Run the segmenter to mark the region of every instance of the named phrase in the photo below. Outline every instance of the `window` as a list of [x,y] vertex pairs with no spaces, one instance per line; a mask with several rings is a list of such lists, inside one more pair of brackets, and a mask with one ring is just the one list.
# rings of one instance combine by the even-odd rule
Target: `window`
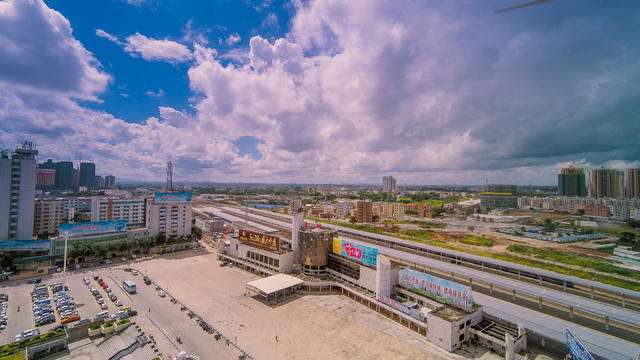
[[459,341],[461,342],[464,341],[464,334],[461,334],[459,337]]
[[459,329],[462,330],[464,328],[465,324],[463,323],[461,323]]

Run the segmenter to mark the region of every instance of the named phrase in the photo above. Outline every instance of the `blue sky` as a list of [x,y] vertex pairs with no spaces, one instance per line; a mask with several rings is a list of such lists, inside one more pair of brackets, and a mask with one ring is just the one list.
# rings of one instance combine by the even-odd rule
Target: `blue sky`
[[0,4],[0,72],[0,148],[11,148],[28,139],[37,143],[41,160],[91,159],[100,175],[113,174],[118,178],[162,181],[167,160],[173,161],[176,181],[355,183],[378,183],[383,175],[394,175],[400,184],[481,184],[487,176],[493,183],[555,184],[557,169],[573,163],[588,169],[604,166],[622,169],[640,166],[640,10],[637,2],[558,0],[503,13],[494,12],[526,1],[337,1],[186,1],[140,0],[70,1],[2,0]]

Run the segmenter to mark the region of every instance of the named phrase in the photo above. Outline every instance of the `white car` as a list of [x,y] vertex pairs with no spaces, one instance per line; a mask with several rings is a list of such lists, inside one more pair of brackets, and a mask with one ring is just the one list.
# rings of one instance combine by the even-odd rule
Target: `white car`
[[158,294],[160,297],[165,297],[166,295],[163,291],[159,291]]
[[104,303],[100,305],[100,307],[102,310],[106,310],[108,307],[106,303]]
[[115,306],[119,307],[123,306],[123,304],[121,300],[116,300],[114,303]]
[[134,277],[135,276],[139,274],[138,273],[136,270],[132,270],[131,273]]

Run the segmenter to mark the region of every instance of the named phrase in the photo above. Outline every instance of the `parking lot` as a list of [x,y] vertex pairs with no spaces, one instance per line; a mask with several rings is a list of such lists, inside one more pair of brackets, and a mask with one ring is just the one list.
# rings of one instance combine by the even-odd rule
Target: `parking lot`
[[[115,296],[122,302],[122,306],[130,306],[132,301],[123,290],[109,275],[113,273],[114,269],[101,269],[90,271],[82,268],[82,271],[73,272],[65,278],[69,299],[61,299],[55,302],[51,284],[62,283],[63,278],[61,273],[43,278],[42,284],[25,284],[24,281],[3,288],[1,292],[7,293],[8,297],[6,314],[7,320],[6,328],[0,331],[0,344],[5,344],[13,341],[16,335],[30,329],[37,329],[42,333],[61,324],[65,310],[68,317],[72,316],[74,311],[77,311],[78,319],[83,318],[93,319],[96,314],[107,310],[111,314],[116,313],[120,307],[115,306],[114,302],[109,299],[108,292],[93,279],[93,274],[99,274]],[[35,301],[44,301],[45,297],[49,299],[55,320],[54,322],[36,327],[36,317],[33,311],[34,304],[31,293],[36,289],[36,285],[40,285],[38,293],[40,297]],[[107,308],[101,309],[100,305],[82,279],[87,277],[102,299]],[[62,303],[64,301],[69,305],[56,309],[58,302]],[[76,318],[72,317],[68,318],[72,320]],[[47,295],[43,295],[45,290]],[[59,314],[58,310],[62,310]]]

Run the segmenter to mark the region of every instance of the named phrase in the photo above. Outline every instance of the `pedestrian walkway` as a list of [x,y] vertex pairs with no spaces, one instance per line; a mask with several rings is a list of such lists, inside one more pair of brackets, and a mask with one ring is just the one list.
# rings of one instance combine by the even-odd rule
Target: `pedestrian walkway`
[[189,327],[199,328],[199,325],[193,320],[190,319],[186,319],[180,322],[176,323],[175,323],[169,326],[161,328],[161,332],[162,331],[167,334],[172,334],[177,332],[179,333],[180,331],[185,329]]

